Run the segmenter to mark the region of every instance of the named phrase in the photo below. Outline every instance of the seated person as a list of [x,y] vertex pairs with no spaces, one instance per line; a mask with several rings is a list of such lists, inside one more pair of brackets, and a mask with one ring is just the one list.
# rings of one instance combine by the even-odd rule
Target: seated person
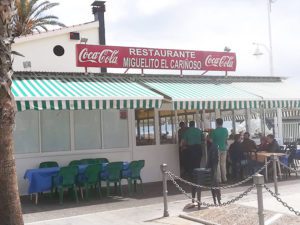
[[267,151],[268,145],[267,138],[265,136],[261,136],[260,139],[260,145],[258,147],[258,151]]
[[267,147],[267,151],[273,153],[280,152],[280,147],[277,141],[274,137],[274,135],[270,134],[268,135],[267,136],[267,141],[268,145]]
[[234,141],[230,146],[228,151],[230,160],[231,160],[232,170],[232,175],[235,180],[238,176],[238,172],[240,174],[240,178],[242,178],[242,161],[246,160],[245,159],[244,154],[241,143],[241,138],[240,134],[236,134],[235,136],[234,134]]
[[244,134],[244,138],[242,143],[241,144],[244,152],[255,152],[257,151],[257,147],[256,143],[252,140],[251,141],[249,132],[245,132]]

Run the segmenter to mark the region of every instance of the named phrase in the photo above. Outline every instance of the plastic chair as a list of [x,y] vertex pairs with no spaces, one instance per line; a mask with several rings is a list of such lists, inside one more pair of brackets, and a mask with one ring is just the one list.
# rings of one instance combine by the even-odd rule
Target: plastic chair
[[57,188],[59,192],[59,201],[61,205],[63,202],[63,198],[64,190],[65,188],[72,189],[73,189],[74,194],[77,204],[78,202],[77,190],[76,183],[76,178],[78,174],[78,167],[76,166],[68,166],[64,167],[61,167],[59,171],[58,175],[54,176],[53,179],[53,188]]
[[101,197],[101,186],[100,177],[99,175],[101,171],[101,167],[100,164],[91,164],[85,169],[84,173],[83,180],[79,181],[80,189],[81,193],[81,197],[83,198],[83,194],[81,186],[84,186],[86,193],[86,200],[90,199],[89,198],[89,196],[90,188],[93,186],[97,186],[98,188],[99,197]]
[[96,162],[101,164],[102,163],[109,163],[109,160],[106,158],[95,158],[95,160]]
[[121,173],[121,172],[123,168],[123,162],[112,162],[108,164],[107,167],[106,172],[108,172],[104,174],[104,178],[102,175],[101,178],[102,180],[106,181],[107,187],[107,196],[111,195],[110,194],[110,184],[112,181],[115,185],[115,189],[118,184],[119,184],[119,189],[121,197],[122,195],[121,178],[122,178]]
[[48,168],[55,167],[59,167],[58,163],[54,161],[45,161],[47,162],[42,162],[39,164],[39,168]]
[[129,169],[127,173],[123,173],[125,176],[123,178],[127,179],[128,183],[128,188],[131,195],[132,191],[132,181],[134,184],[134,192],[138,191],[137,190],[137,182],[139,179],[141,186],[141,190],[143,193],[143,185],[141,175],[141,171],[144,166],[145,166],[145,160],[139,160],[137,161],[132,161],[129,165]]
[[80,160],[73,160],[69,162],[68,166],[76,166],[80,165]]

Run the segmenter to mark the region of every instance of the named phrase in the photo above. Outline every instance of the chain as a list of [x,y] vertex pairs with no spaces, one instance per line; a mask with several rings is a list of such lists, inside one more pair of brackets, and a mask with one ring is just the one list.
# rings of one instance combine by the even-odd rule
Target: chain
[[209,207],[220,207],[224,206],[229,205],[239,200],[250,193],[255,186],[255,184],[254,184],[247,189],[242,193],[234,198],[226,202],[219,204],[214,204],[203,202],[201,202],[191,196],[181,187],[180,186],[175,180],[174,177],[170,177],[171,180],[177,188],[180,191],[188,198],[192,200],[192,201],[204,206]]
[[284,167],[296,173],[300,173],[300,170],[297,170],[290,167],[279,161],[280,164]]
[[277,201],[281,203],[283,206],[287,208],[296,215],[299,216],[300,216],[300,212],[296,210],[292,207],[290,206],[285,202],[277,195],[272,191],[265,185],[264,184],[265,189],[274,197],[275,197]]
[[201,185],[196,184],[188,181],[174,174],[170,171],[166,171],[166,172],[169,176],[172,180],[172,178],[180,181],[184,183],[192,186],[197,188],[210,189],[215,189],[213,190],[220,189],[227,189],[242,185],[243,184],[247,182],[252,179],[254,175],[261,172],[269,165],[271,161],[268,161],[265,165],[258,170],[252,175],[249,176],[245,179],[241,181],[231,185],[223,186],[212,186],[212,187]]

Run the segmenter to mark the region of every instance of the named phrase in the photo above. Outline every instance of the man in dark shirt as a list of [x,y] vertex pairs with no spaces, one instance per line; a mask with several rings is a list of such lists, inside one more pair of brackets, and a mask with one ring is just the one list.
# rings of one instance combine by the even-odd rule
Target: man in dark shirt
[[280,147],[277,141],[274,137],[274,135],[270,134],[268,135],[267,136],[267,143],[268,141],[267,151],[273,153],[280,152]]
[[238,173],[240,173],[240,175],[241,179],[243,175],[242,172],[242,161],[246,159],[245,158],[242,147],[240,134],[235,134],[234,137],[234,142],[230,145],[229,150],[229,154],[231,162],[232,168],[232,176],[234,179],[238,178]]
[[251,141],[249,132],[245,132],[244,134],[244,138],[242,143],[241,144],[244,152],[250,152],[257,151],[257,147],[256,143],[252,140]]

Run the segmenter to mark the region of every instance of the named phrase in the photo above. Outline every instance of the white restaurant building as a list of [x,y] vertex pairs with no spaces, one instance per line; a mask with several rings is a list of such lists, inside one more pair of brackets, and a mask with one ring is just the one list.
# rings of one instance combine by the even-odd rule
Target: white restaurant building
[[[26,194],[28,185],[23,178],[26,169],[37,168],[41,161],[56,161],[62,166],[75,159],[104,157],[112,161],[129,161],[141,159],[145,159],[146,163],[142,172],[143,182],[153,182],[161,180],[160,163],[167,163],[169,169],[179,175],[178,148],[176,138],[176,133],[179,121],[196,120],[198,126],[202,128],[212,128],[214,119],[220,116],[227,121],[232,121],[233,126],[241,121],[246,121],[247,130],[251,130],[251,124],[260,117],[263,122],[265,118],[273,119],[275,136],[282,141],[285,133],[283,123],[286,116],[299,118],[300,97],[296,89],[292,88],[280,77],[188,76],[170,75],[106,74],[99,73],[99,68],[88,68],[87,73],[84,68],[76,67],[75,52],[75,46],[80,40],[70,40],[70,33],[75,32],[88,39],[88,44],[98,44],[98,21],[42,33],[16,38],[12,49],[21,53],[26,57],[15,57],[14,62],[13,93],[17,102],[18,112],[16,116],[16,124],[14,136],[19,189],[21,194]],[[258,130],[252,130],[252,137],[266,129],[264,125]],[[294,120],[290,122],[295,130],[294,135],[299,129],[299,125]]]

